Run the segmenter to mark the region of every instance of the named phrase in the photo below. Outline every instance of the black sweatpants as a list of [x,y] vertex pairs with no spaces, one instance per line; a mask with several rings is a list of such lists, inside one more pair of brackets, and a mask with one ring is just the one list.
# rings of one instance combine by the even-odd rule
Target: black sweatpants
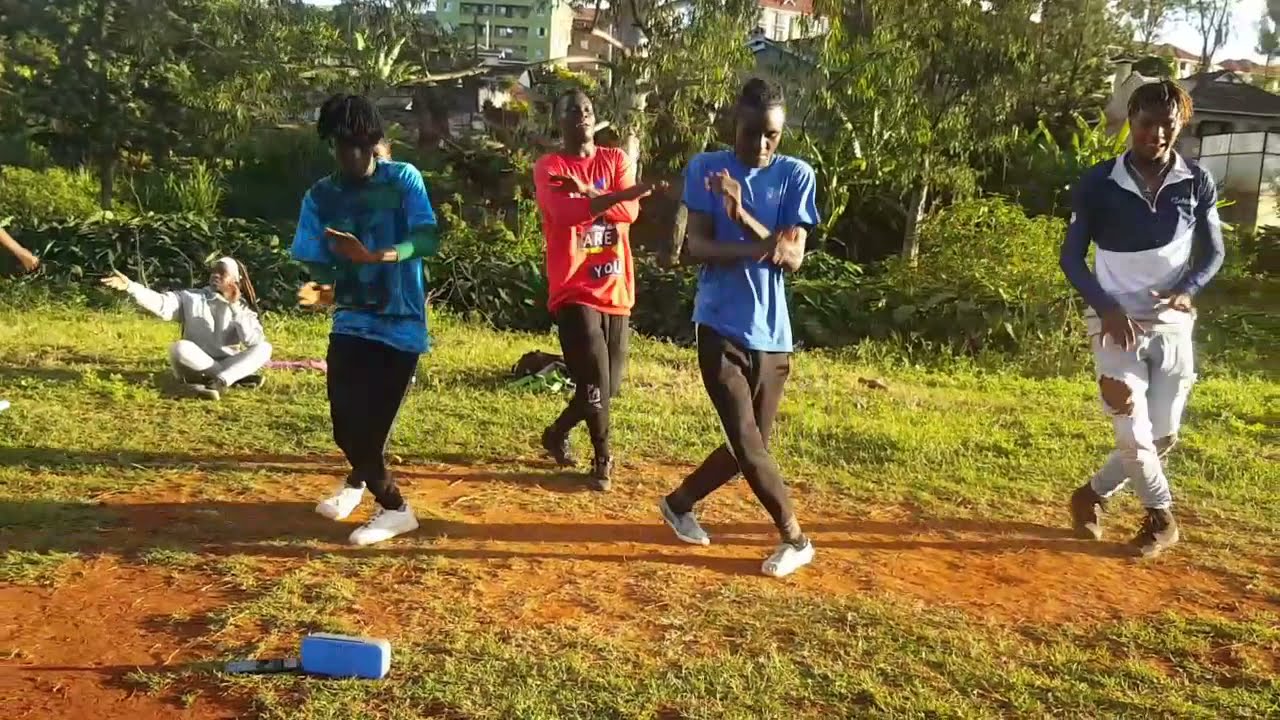
[[609,442],[610,426],[609,417],[610,401],[619,394],[626,364],[629,339],[629,317],[625,315],[610,315],[582,305],[570,304],[559,309],[556,314],[557,328],[564,361],[575,384],[575,394],[551,427],[557,435],[565,435],[581,422],[586,420],[596,458],[611,458]]
[[705,388],[719,416],[727,441],[708,456],[666,500],[675,513],[690,512],[695,504],[728,482],[741,472],[779,530],[784,540],[800,541],[802,536],[780,471],[768,451],[768,442],[785,383],[790,373],[790,354],[746,350],[704,325],[698,325],[697,332],[699,365]]
[[352,487],[366,486],[382,507],[393,511],[403,507],[404,501],[386,465],[385,452],[396,417],[410,386],[417,364],[419,355],[398,350],[379,342],[353,336],[334,334],[330,336],[327,356],[327,388],[334,439],[352,467],[346,483]]

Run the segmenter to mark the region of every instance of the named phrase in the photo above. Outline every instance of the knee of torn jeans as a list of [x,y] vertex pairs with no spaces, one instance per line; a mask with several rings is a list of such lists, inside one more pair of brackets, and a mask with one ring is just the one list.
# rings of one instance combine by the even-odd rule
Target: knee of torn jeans
[[1116,415],[1131,416],[1134,408],[1133,395],[1132,389],[1122,380],[1105,375],[1101,375],[1098,380],[1098,384],[1103,402],[1109,411]]

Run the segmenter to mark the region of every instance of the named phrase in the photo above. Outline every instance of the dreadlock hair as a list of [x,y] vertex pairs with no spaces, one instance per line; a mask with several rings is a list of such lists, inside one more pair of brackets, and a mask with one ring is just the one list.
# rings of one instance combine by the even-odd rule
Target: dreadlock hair
[[1191,119],[1193,112],[1192,98],[1180,84],[1172,80],[1164,80],[1143,85],[1134,90],[1130,97],[1128,105],[1128,116],[1133,117],[1143,110],[1156,111],[1167,111],[1178,120],[1179,126],[1185,126]]
[[777,107],[785,107],[785,97],[782,87],[776,83],[754,76],[743,85],[737,101],[737,108],[741,110],[749,109],[764,112]]
[[260,312],[259,309],[257,295],[246,268],[239,260],[235,260],[239,277],[239,287],[241,295],[248,306],[256,313]]
[[323,140],[362,147],[373,147],[379,144],[384,138],[382,119],[376,107],[368,98],[358,95],[337,94],[331,97],[321,106],[317,123],[317,132]]

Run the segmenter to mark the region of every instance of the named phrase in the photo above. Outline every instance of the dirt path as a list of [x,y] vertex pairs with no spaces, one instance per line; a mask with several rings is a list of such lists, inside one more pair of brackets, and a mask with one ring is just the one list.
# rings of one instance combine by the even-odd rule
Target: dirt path
[[[137,554],[156,546],[184,548],[209,556],[244,556],[261,561],[264,573],[279,572],[317,557],[444,559],[462,569],[429,588],[434,599],[453,597],[492,622],[528,627],[589,624],[623,634],[645,634],[655,581],[668,593],[691,597],[731,582],[764,591],[779,582],[758,575],[775,537],[743,483],[734,483],[707,504],[701,518],[714,540],[706,549],[683,545],[657,520],[653,502],[684,470],[673,467],[627,468],[624,475],[643,479],[603,496],[577,491],[573,480],[538,471],[512,472],[481,467],[417,466],[399,470],[407,495],[422,517],[421,531],[377,548],[353,549],[341,543],[356,521],[333,524],[311,513],[312,502],[333,484],[335,471],[323,464],[263,464],[281,479],[233,498],[214,493],[194,473],[190,484],[144,495],[105,497],[101,509],[113,518],[82,551],[87,556],[78,570],[52,588],[0,587],[0,610],[9,621],[0,626],[0,705],[11,718],[225,718],[248,712],[238,701],[203,692],[190,709],[140,692],[125,677],[136,668],[161,668],[215,657],[200,618],[242,595],[206,572],[143,566]],[[813,597],[884,596],[898,602],[953,608],[984,622],[1017,623],[1092,622],[1164,611],[1229,616],[1252,611],[1280,612],[1279,606],[1176,554],[1153,563],[1138,563],[1119,553],[1117,545],[1076,541],[1061,529],[1028,523],[919,518],[900,508],[863,509],[856,516],[819,498],[801,496],[802,518],[819,552],[815,564],[782,583]],[[372,596],[410,602],[410,581]],[[363,632],[395,634],[375,621],[360,625]]]

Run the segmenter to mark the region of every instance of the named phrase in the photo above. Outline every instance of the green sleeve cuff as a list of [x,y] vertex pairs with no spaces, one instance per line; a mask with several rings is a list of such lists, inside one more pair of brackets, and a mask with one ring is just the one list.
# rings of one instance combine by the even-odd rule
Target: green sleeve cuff
[[402,261],[417,257],[427,257],[435,255],[438,249],[439,241],[437,227],[433,225],[423,225],[412,230],[407,240],[394,246],[397,253],[397,260]]

